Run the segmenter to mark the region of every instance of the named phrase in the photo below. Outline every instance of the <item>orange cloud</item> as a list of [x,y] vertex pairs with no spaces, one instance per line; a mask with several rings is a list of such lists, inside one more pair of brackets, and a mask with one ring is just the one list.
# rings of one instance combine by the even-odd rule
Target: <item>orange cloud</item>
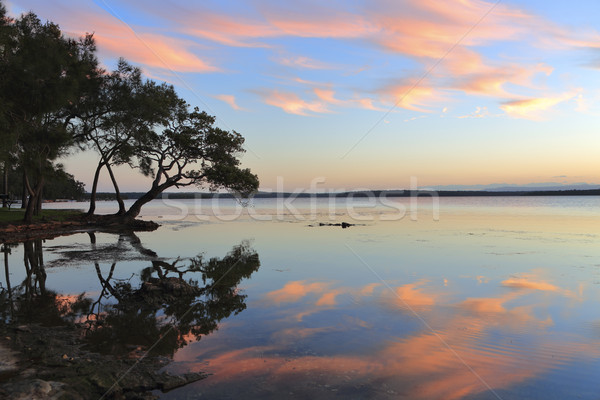
[[260,93],[265,103],[282,109],[287,113],[306,116],[309,115],[313,115],[317,113],[329,113],[330,111],[325,103],[321,101],[308,102],[302,99],[296,94],[289,92],[282,92],[277,90],[273,90]]
[[235,96],[231,95],[222,94],[220,95],[213,96],[216,98],[226,103],[233,109],[237,111],[241,110],[245,110],[243,108],[239,106],[236,102]]

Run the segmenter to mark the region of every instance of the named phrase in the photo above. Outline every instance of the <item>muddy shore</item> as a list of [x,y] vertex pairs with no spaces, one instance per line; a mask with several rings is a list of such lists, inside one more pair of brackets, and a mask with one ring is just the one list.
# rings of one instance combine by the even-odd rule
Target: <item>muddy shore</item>
[[0,243],[17,243],[34,239],[51,239],[60,236],[68,235],[81,232],[92,231],[118,232],[121,231],[155,231],[160,225],[152,221],[145,221],[137,219],[125,224],[119,223],[103,216],[83,216],[64,221],[40,221],[30,224],[11,224],[0,226]]
[[159,398],[151,393],[156,390],[167,391],[203,379],[206,375],[198,373],[174,375],[158,371],[170,361],[167,357],[144,357],[145,351],[138,347],[121,357],[96,353],[86,350],[81,335],[81,327],[76,324],[53,327],[47,327],[36,324],[15,326],[2,324],[0,330],[0,399],[97,399],[152,399]]
[[[0,398],[17,400],[26,399],[156,399],[152,391],[167,391],[204,378],[204,374],[173,375],[158,371],[171,361],[168,357],[148,356],[143,348],[134,345],[126,355],[118,356],[86,350],[85,333],[86,327],[82,324],[73,323],[56,326],[45,326],[39,323],[27,324],[4,321],[0,326]],[[0,243],[9,244],[39,239],[47,239],[84,232],[154,231],[159,225],[151,221],[136,220],[126,225],[115,223],[104,218],[95,216],[75,218],[67,221],[38,221],[32,224],[8,224],[0,227]]]

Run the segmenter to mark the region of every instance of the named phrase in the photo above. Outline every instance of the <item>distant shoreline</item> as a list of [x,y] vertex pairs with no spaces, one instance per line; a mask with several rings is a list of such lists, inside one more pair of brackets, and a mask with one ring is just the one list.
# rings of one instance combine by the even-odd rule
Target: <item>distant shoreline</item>
[[[251,197],[257,199],[282,198],[356,198],[385,197],[389,198],[396,197],[423,197],[435,195],[442,197],[502,197],[545,196],[600,196],[600,189],[579,190],[576,189],[572,190],[532,190],[514,191],[442,190],[438,191],[434,190],[391,190],[351,191],[331,193],[312,193],[304,192],[300,193],[286,192],[258,192]],[[183,192],[172,192],[168,193],[164,193],[164,198],[173,199],[209,199],[216,198],[231,199],[236,197],[229,193]],[[134,200],[145,194],[141,192],[124,192],[122,195],[124,199]],[[115,196],[111,193],[98,193],[98,197],[103,200],[113,200]]]

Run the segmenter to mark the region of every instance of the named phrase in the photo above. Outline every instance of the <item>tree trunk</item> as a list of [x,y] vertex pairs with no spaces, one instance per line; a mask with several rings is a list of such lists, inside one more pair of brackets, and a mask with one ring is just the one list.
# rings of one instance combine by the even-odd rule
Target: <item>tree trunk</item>
[[101,169],[104,164],[105,163],[99,162],[95,172],[93,183],[90,195],[90,200],[89,209],[87,213],[88,216],[94,214],[96,206],[96,202],[97,188],[99,177],[101,170]]
[[3,193],[6,197],[3,198],[3,202],[2,207],[8,207],[9,194],[8,187],[8,162],[4,161],[3,176]]
[[24,221],[24,222],[29,223],[33,222],[34,211],[34,207],[37,199],[32,195],[31,194],[29,200],[27,203],[27,207],[25,212]]
[[38,216],[41,214],[43,197],[43,184],[44,186],[43,178],[40,178],[41,184],[37,190],[37,197],[35,206],[34,211],[34,215]]
[[32,189],[26,176],[25,177],[25,181],[27,189],[30,195],[29,201],[27,203],[27,207],[25,212],[24,221],[27,223],[31,223],[34,215],[39,215],[41,208],[41,203],[42,191],[44,182],[43,177],[40,177],[35,188],[36,189]]
[[135,201],[133,205],[127,211],[123,216],[123,221],[127,222],[132,220],[136,218],[139,214],[143,205],[153,200],[161,193],[173,184],[165,184],[157,186],[153,186],[150,190],[141,197]]
[[27,181],[27,177],[25,171],[25,170],[23,170],[22,178],[22,182],[21,209],[27,209],[28,199]]
[[122,215],[126,213],[125,206],[122,198],[120,193],[118,185],[111,168],[109,163],[106,163],[106,167],[108,171],[115,190],[116,199],[118,203],[119,207],[119,209],[116,215]]

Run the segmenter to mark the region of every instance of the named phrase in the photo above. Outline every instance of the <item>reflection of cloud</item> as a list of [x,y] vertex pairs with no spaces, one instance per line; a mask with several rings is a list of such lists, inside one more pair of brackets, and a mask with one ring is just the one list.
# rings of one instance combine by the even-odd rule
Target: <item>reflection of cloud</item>
[[564,295],[568,297],[573,295],[571,291],[561,288],[557,286],[541,280],[537,280],[535,276],[527,274],[523,274],[519,276],[514,276],[502,282],[503,286],[519,289],[528,289],[535,290],[556,292]]
[[[399,393],[413,399],[460,399],[488,391],[488,385],[495,390],[508,388],[545,373],[550,369],[579,358],[592,359],[600,356],[600,343],[550,334],[535,336],[539,332],[549,333],[545,329],[552,324],[552,319],[538,319],[534,310],[537,304],[510,307],[510,303],[527,294],[527,290],[512,290],[495,297],[468,299],[445,309],[444,318],[435,320],[435,334],[424,329],[398,338],[390,337],[388,342],[373,344],[373,350],[358,349],[359,355],[347,350],[342,354],[336,346],[328,353],[318,355],[289,351],[291,344],[297,349],[297,341],[308,340],[315,335],[339,335],[349,330],[370,328],[370,323],[348,315],[343,325],[329,326],[326,318],[320,318],[324,326],[290,326],[290,319],[281,320],[282,329],[273,331],[269,346],[257,346],[233,350],[225,346],[216,354],[212,348],[206,355],[200,356],[184,348],[178,357],[193,362],[199,358],[210,364],[213,375],[210,379],[212,385],[222,384],[229,389],[233,386],[243,388],[268,378],[270,391],[292,391],[300,397],[313,396],[315,384],[352,392],[360,384],[369,390],[367,397],[395,396]],[[351,293],[355,295],[372,296],[379,283],[371,283],[357,289],[343,288],[330,289],[332,284],[297,282],[287,283],[283,288],[295,298],[306,293]],[[412,305],[432,305],[441,294],[428,291],[423,280],[396,288],[397,295]],[[554,285],[535,280],[533,274],[506,279],[501,285],[513,288],[540,290],[555,293],[566,292]],[[517,343],[499,342],[493,330],[508,329],[529,332],[536,339]],[[435,309],[425,308],[423,318],[429,321],[435,317]],[[387,299],[391,297],[388,292],[376,292]],[[185,369],[190,368],[190,364],[185,362]],[[197,368],[204,370],[204,363]],[[457,353],[466,365],[457,358]]]
[[346,291],[343,289],[335,289],[337,290],[332,290],[322,295],[318,300],[315,305],[318,306],[334,306],[336,303],[336,297],[340,294],[344,293]]
[[476,313],[488,314],[491,313],[506,313],[507,309],[503,306],[506,302],[513,299],[518,296],[516,293],[505,296],[498,298],[469,298],[464,301],[460,303],[460,307],[471,312]]
[[271,338],[273,342],[277,343],[294,341],[292,340],[304,339],[317,334],[325,332],[329,332],[335,330],[333,327],[305,328],[292,328],[284,329],[273,334]]
[[269,300],[277,304],[285,302],[295,302],[299,300],[310,293],[320,293],[325,291],[328,285],[324,283],[308,283],[305,281],[293,281],[287,283],[283,288],[268,293],[264,296]]
[[435,304],[435,300],[438,296],[437,294],[425,293],[423,289],[417,287],[423,285],[426,281],[421,281],[416,283],[408,284],[396,288],[396,294],[399,300],[400,300],[399,304],[403,305],[405,304],[409,306],[414,307],[431,306]]
[[376,288],[380,287],[384,284],[378,283],[370,283],[361,288],[358,293],[362,296],[371,296]]
[[561,289],[554,285],[541,281],[535,282],[530,280],[526,278],[520,278],[514,277],[506,280],[502,282],[502,285],[507,287],[520,288],[532,289],[546,291],[561,291]]

